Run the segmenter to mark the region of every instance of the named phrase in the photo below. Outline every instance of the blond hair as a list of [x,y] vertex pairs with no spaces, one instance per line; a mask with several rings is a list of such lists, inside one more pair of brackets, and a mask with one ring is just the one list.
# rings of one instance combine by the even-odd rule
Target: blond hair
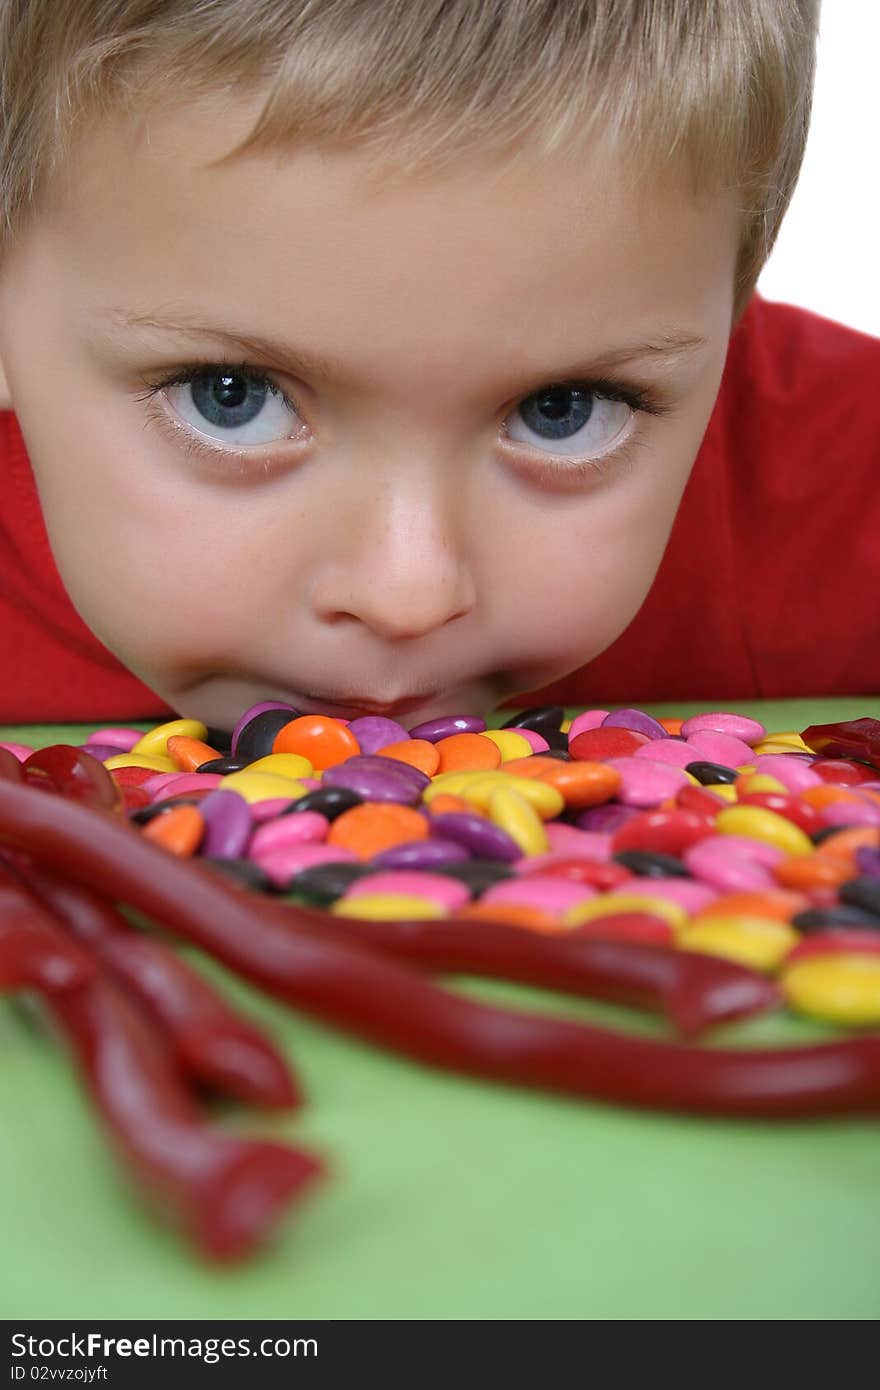
[[77,130],[90,119],[215,92],[265,98],[253,129],[231,156],[303,143],[362,141],[383,162],[404,171],[429,170],[468,154],[548,156],[585,150],[590,142],[612,142],[619,169],[680,169],[695,190],[734,189],[742,211],[742,236],[736,274],[737,302],[747,297],[773,244],[799,173],[809,123],[819,0],[0,0],[0,237],[12,237],[44,198]]

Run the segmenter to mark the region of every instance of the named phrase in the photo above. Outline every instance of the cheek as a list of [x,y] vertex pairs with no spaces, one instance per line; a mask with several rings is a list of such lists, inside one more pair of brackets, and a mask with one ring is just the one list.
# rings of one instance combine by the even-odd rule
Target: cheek
[[[495,557],[496,573],[501,576],[495,600],[502,595],[505,619],[514,647],[526,658],[553,660],[570,659],[577,665],[595,656],[620,635],[644,601],[661,559],[688,471],[688,458],[674,466],[670,459],[659,459],[644,452],[627,475],[614,479],[581,498],[549,501],[531,508],[529,518],[516,524],[512,516],[498,527]],[[512,534],[519,538],[516,545],[509,544]]]

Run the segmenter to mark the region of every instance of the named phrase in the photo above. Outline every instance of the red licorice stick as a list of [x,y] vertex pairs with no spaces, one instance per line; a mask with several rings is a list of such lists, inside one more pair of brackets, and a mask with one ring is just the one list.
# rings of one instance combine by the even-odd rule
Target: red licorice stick
[[57,922],[99,960],[129,995],[133,995],[167,1037],[181,1074],[240,1100],[266,1106],[292,1108],[301,1101],[301,1091],[282,1056],[256,1025],[237,1015],[211,985],[163,943],[136,932],[113,905],[87,889],[61,880],[44,870],[18,868],[27,885],[54,914]]
[[753,1015],[782,1003],[779,988],[765,976],[722,958],[632,942],[539,933],[498,923],[449,918],[422,922],[361,920],[331,916],[326,929],[336,937],[358,942],[423,968],[442,973],[466,973],[505,978],[538,987],[615,1002],[642,1009],[663,1009],[681,1036],[693,1038],[708,1027]]
[[289,908],[287,925],[198,865],[179,863],[107,813],[94,811],[0,780],[0,838],[87,885],[125,901],[183,939],[192,942],[268,992],[344,1030],[427,1063],[480,1076],[640,1106],[706,1113],[789,1117],[836,1113],[877,1112],[880,1107],[880,1035],[799,1048],[750,1050],[695,1049],[681,1044],[641,1040],[579,1023],[479,1004],[433,985],[411,969],[355,945],[327,939],[315,924],[315,915]]
[[47,1005],[65,1035],[115,1148],[141,1181],[179,1221],[202,1254],[217,1261],[244,1258],[267,1236],[285,1204],[298,1198],[304,1187],[322,1173],[323,1165],[313,1156],[274,1141],[241,1137],[205,1125],[175,1069],[169,1053],[158,1034],[113,984],[98,976],[78,989],[47,995]]
[[0,991],[33,988],[47,995],[84,985],[96,975],[96,966],[91,957],[73,942],[58,934],[51,915],[27,898],[19,888],[0,877]]

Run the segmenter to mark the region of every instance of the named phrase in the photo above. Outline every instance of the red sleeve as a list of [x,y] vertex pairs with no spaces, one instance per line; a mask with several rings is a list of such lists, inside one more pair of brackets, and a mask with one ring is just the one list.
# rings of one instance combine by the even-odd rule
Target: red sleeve
[[0,470],[5,484],[0,519],[0,723],[27,723],[119,721],[160,718],[170,712],[168,706],[121,665],[87,628],[68,598],[53,560],[24,444],[14,414],[0,411]]
[[[769,303],[755,295],[732,338],[721,389],[656,578],[641,610],[622,636],[588,667],[528,698],[586,704],[753,699],[824,695],[878,695],[880,687],[880,341],[791,306]],[[163,718],[170,709],[120,664],[86,628],[67,596],[53,561],[21,435],[13,415],[0,411],[0,463],[7,486],[0,514],[0,640],[5,657],[0,685],[0,723]]]
[[698,701],[880,694],[880,341],[800,309],[754,296],[732,337],[719,395],[654,583],[640,611],[621,637],[592,663],[533,698],[591,705],[684,700]]

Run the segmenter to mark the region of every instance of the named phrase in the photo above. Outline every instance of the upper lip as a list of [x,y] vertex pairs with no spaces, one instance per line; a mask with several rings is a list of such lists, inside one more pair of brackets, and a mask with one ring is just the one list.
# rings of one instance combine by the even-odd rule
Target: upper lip
[[373,713],[382,713],[395,712],[404,713],[428,703],[432,697],[432,692],[398,698],[393,700],[378,700],[356,695],[337,697],[327,697],[310,694],[302,696],[304,702],[348,710],[362,710]]

